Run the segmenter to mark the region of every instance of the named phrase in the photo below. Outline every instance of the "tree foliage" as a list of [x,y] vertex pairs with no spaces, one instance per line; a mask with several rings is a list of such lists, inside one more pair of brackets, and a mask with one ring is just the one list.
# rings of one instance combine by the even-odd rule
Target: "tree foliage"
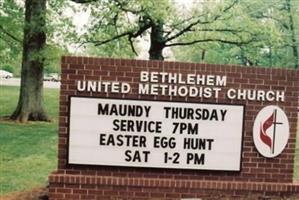
[[298,67],[298,22],[298,1],[290,0],[258,1],[240,1],[236,0],[220,1],[211,1],[207,0],[197,1],[193,1],[192,9],[187,10],[180,7],[175,1],[167,0],[161,0],[158,4],[153,1],[143,0],[139,1],[135,0],[127,1],[123,0],[107,1],[85,0],[72,0],[75,2],[84,5],[86,9],[91,9],[90,23],[86,26],[88,31],[80,38],[80,44],[88,46],[93,45],[100,49],[116,43],[122,43],[127,52],[130,45],[133,52],[138,53],[135,49],[136,43],[142,38],[147,38],[150,44],[149,50],[149,55],[150,59],[164,59],[163,52],[165,48],[170,47],[174,53],[177,60],[184,60],[217,63],[234,63],[244,65]]
[[[218,43],[208,44],[207,43],[186,48],[175,49],[175,54],[178,59],[183,60],[202,62],[210,63],[251,65],[260,66],[268,66],[291,67],[298,68],[298,52],[296,52],[296,48],[298,48],[298,31],[299,23],[298,8],[299,2],[287,0],[280,1],[244,1],[234,8],[231,19],[226,21],[223,25],[228,27],[237,26],[243,26],[242,30],[247,30],[255,33],[253,42],[247,44],[237,45],[222,45]],[[205,54],[204,60],[201,55],[204,50]]]
[[[240,1],[236,0],[218,1],[203,0],[199,1],[190,1],[191,6],[183,7],[183,4],[179,4],[174,0],[160,0],[159,2],[146,0],[115,0],[111,1],[85,0],[49,0],[47,12],[47,42],[46,59],[50,58],[47,64],[61,56],[54,49],[59,48],[62,54],[69,50],[75,53],[107,57],[114,57],[133,58],[140,53],[140,46],[149,43],[148,51],[150,59],[164,59],[164,48],[170,48],[176,60],[214,63],[270,66],[298,67],[298,18],[298,7],[299,2],[294,0],[257,1]],[[16,61],[20,64],[23,22],[24,10],[23,5],[14,0],[4,0],[0,4],[1,8],[0,17],[0,49],[1,63],[16,66]],[[85,11],[90,16],[82,31],[77,31],[73,23],[72,17]],[[59,71],[57,65],[53,66],[48,65],[45,69],[52,71]]]
[[23,32],[22,34],[23,20],[23,11],[24,9],[22,7],[18,6],[16,2],[12,0],[5,0],[1,2],[0,3],[0,60],[1,65],[11,63],[18,57],[22,50],[22,40]]
[[[58,0],[54,1],[50,0],[47,5],[45,31],[47,38],[47,45],[43,49],[45,56],[45,60],[46,68],[52,72],[59,72],[60,62],[59,64],[60,56],[68,52],[67,46],[77,39],[75,27],[72,22],[72,18],[63,14],[66,9],[73,9],[69,2],[64,0]],[[23,37],[25,10],[23,1],[13,0],[4,0],[0,2],[0,66],[9,65],[13,67],[16,74],[20,75],[21,68]]]
[[[238,2],[237,0],[231,1],[226,1],[226,3],[218,3],[215,5],[208,5],[200,3],[199,8],[196,8],[189,14],[183,12],[171,4],[171,1],[161,0],[158,4],[153,1],[149,1],[145,0],[141,1],[127,1],[123,0],[111,1],[95,1],[73,0],[78,3],[89,3],[89,9],[91,9],[91,15],[92,21],[87,32],[83,38],[82,44],[91,43],[97,46],[103,45],[113,41],[119,40],[125,37],[130,44],[132,49],[135,54],[134,40],[149,34],[150,40],[150,47],[149,51],[150,59],[159,59],[163,60],[162,50],[167,47],[191,45],[193,44],[213,41],[237,45],[245,43],[249,43],[253,40],[253,36],[251,32],[240,29],[214,28],[216,23],[221,23],[228,18],[230,12]],[[203,37],[190,37],[191,33],[209,32],[219,33],[218,36],[205,38]],[[98,32],[107,33],[107,30],[114,30],[114,32],[104,35]],[[230,33],[229,37],[223,37],[222,33]]]

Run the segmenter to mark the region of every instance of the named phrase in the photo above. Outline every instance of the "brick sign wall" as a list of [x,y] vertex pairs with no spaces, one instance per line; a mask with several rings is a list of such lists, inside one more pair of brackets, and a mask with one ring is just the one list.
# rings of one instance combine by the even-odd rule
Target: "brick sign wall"
[[[186,63],[78,57],[62,57],[62,69],[60,101],[58,164],[58,170],[50,175],[50,199],[174,199],[202,197],[211,193],[220,194],[244,195],[249,193],[266,194],[290,194],[299,190],[299,186],[293,183],[299,87],[299,70],[278,69]],[[156,132],[145,136],[136,135],[135,144],[124,145],[125,141],[116,140],[119,144],[109,143],[109,132],[118,131],[124,121],[122,132],[132,132],[133,128],[128,123],[128,116],[121,117],[119,114],[98,105],[119,105],[125,103],[131,106],[135,111],[130,114],[142,121],[154,121],[147,129],[140,132]],[[189,118],[183,120],[181,115],[180,123],[175,127],[176,112],[175,108],[186,108]],[[253,136],[255,120],[262,109],[266,116],[256,124],[257,139],[266,150],[260,149]],[[188,149],[188,138],[199,139],[201,154],[193,149]],[[160,142],[165,130],[170,130],[176,146],[170,147],[172,141]],[[137,105],[144,109],[144,117],[138,116]],[[92,147],[94,130],[97,135],[95,144],[103,148]],[[277,145],[273,145],[274,135],[268,134],[276,131]],[[271,113],[267,114],[264,108],[271,105],[279,107],[270,107]],[[198,128],[194,122],[195,118],[203,121]],[[146,106],[151,107],[151,116],[146,115]],[[282,126],[289,130],[289,134],[279,131]],[[277,122],[275,130],[266,124]],[[209,119],[203,122],[205,108]],[[286,118],[279,118],[280,113],[285,113]],[[283,139],[280,134],[286,134]],[[98,117],[105,114],[110,116]]]

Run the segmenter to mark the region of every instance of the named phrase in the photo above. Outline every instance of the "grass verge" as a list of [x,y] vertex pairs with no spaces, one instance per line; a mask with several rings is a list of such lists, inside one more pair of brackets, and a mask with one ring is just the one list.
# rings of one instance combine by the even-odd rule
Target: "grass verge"
[[[51,119],[54,121],[50,123],[42,122],[30,122],[26,124],[19,124],[7,121],[0,121],[0,191],[0,195],[15,191],[22,191],[47,184],[48,174],[56,168],[57,158],[57,151],[58,109],[58,98],[59,90],[55,89],[45,89],[45,106]],[[14,110],[17,103],[19,91],[19,87],[7,86],[0,86],[0,116],[9,116]]]

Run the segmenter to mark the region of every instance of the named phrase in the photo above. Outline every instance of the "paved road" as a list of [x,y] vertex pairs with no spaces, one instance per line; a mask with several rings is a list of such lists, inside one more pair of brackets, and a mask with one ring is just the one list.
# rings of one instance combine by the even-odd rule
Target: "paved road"
[[[20,86],[20,78],[14,78],[6,79],[0,78],[0,85],[18,86]],[[60,88],[60,82],[46,81],[44,81],[44,88]]]

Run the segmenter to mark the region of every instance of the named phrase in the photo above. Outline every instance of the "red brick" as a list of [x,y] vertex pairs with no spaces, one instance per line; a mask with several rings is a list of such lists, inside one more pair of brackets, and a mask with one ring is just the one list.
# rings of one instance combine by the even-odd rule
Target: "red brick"
[[[293,161],[296,135],[299,80],[299,74],[298,70],[273,69],[250,67],[230,66],[203,64],[168,62],[97,58],[75,57],[62,57],[62,84],[61,88],[59,134],[58,166],[62,171],[68,168],[68,175],[54,177],[50,176],[50,196],[58,191],[66,193],[74,189],[73,196],[63,196],[59,193],[52,199],[78,199],[78,195],[83,198],[100,199],[110,199],[109,195],[126,199],[133,199],[131,190],[140,196],[135,198],[144,198],[143,194],[152,198],[166,198],[165,194],[179,197],[195,193],[194,197],[208,194],[207,189],[226,189],[232,194],[234,189],[258,190],[264,193],[268,191],[278,191],[299,190],[298,187],[284,186],[279,183],[292,183],[294,165]],[[169,100],[170,97],[143,96],[136,94],[140,70],[145,71],[160,71],[188,73],[227,75],[227,87],[242,88],[286,90],[286,103],[278,103],[286,112],[290,122],[291,135],[288,146],[279,157],[274,159],[265,159],[257,153],[252,140],[252,128],[255,117],[260,109],[273,103],[266,103],[232,100],[226,100],[225,94],[221,94],[218,100],[199,98],[186,98],[172,97],[173,100],[182,101],[236,103],[246,104],[245,129],[243,148],[242,168],[241,172],[210,172],[179,170],[122,168],[112,167],[67,166],[68,108],[69,104],[68,99],[70,95],[76,95],[76,81],[80,79],[92,80],[122,81],[131,83],[132,89],[131,94],[93,94],[98,97],[108,97],[159,100]],[[63,183],[54,187],[53,181]],[[241,191],[235,195],[243,195],[247,192]],[[92,94],[83,92],[79,94],[89,96]],[[117,188],[123,192],[122,194],[117,193]],[[142,188],[147,188],[146,192],[142,192]],[[204,192],[200,193],[200,188],[204,188]],[[174,194],[173,188],[178,188]],[[103,188],[104,184],[110,188]],[[223,88],[223,93],[228,89]],[[64,183],[74,183],[69,185]],[[124,187],[122,191],[119,187]]]

